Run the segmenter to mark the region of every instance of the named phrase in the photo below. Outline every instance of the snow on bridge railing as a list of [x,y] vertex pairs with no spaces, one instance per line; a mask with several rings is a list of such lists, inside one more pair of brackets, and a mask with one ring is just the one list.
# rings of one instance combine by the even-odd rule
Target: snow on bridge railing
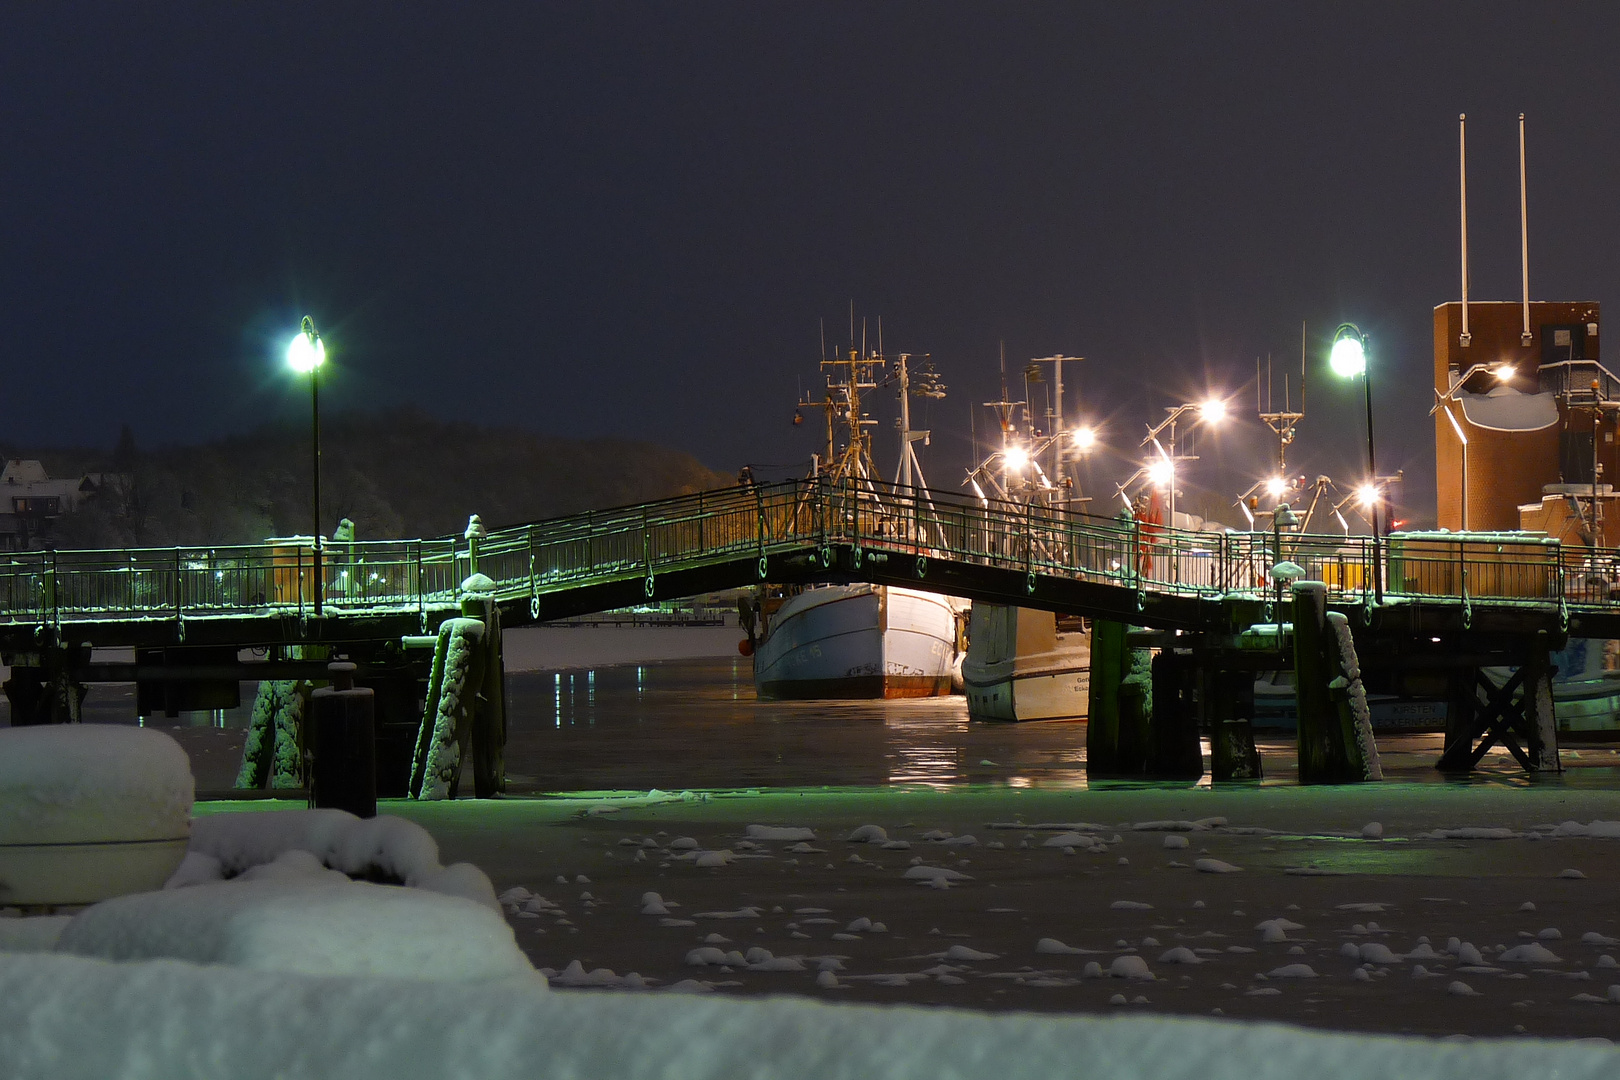
[[[1040,576],[1100,582],[1160,595],[1271,595],[1271,567],[1293,561],[1341,602],[1368,603],[1375,572],[1371,538],[1291,533],[1186,531],[1135,520],[1017,503],[980,500],[959,493],[911,490],[876,481],[839,483],[813,478],[721,489],[499,529],[474,542],[457,536],[419,540],[322,543],[322,604],[334,615],[363,611],[442,610],[458,603],[461,583],[474,568],[493,580],[503,601],[589,584],[630,580],[718,562],[842,546],[932,560],[945,560],[1023,572],[1031,589]],[[130,619],[307,614],[314,608],[315,551],[307,536],[253,545],[10,553],[0,560],[0,622],[29,624]],[[1538,535],[1398,533],[1388,537],[1384,568],[1386,595],[1480,603],[1546,603],[1620,609],[1620,550],[1568,547]]]

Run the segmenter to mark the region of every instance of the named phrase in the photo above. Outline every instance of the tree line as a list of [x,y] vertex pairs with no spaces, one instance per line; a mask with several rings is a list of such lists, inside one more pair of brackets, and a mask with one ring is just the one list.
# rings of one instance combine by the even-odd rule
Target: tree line
[[[665,497],[736,483],[734,476],[710,470],[691,455],[635,439],[556,439],[517,429],[437,420],[414,408],[375,413],[354,412],[323,417],[321,474],[322,532],[329,537],[343,518],[352,520],[357,540],[436,536],[461,532],[474,512],[489,528]],[[53,545],[59,548],[216,545],[258,542],[272,536],[308,535],[311,528],[311,438],[309,428],[275,422],[248,433],[197,445],[141,450],[127,424],[112,450],[5,448],[8,457],[39,458],[53,478],[103,473],[101,492],[55,523]]]

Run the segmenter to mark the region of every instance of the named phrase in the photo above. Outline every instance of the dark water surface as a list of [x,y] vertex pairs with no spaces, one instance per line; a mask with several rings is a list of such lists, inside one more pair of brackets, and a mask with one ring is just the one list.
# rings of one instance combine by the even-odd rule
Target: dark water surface
[[[719,658],[510,676],[508,769],[511,792],[848,786],[919,784],[939,787],[970,784],[1056,789],[1085,787],[1085,723],[1068,721],[1009,724],[969,722],[963,697],[882,701],[773,702],[756,699],[748,660]],[[1436,734],[1389,736],[1379,740],[1386,776],[1409,781],[1445,782],[1433,767],[1442,747]],[[1610,746],[1565,749],[1566,776],[1552,782],[1582,786],[1620,786],[1620,758]],[[1291,736],[1260,737],[1267,783],[1295,784],[1298,768]],[[1517,784],[1530,782],[1506,753],[1488,755],[1473,782]]]
[[[969,722],[963,697],[883,701],[761,701],[755,697],[750,662],[738,656],[509,674],[508,790],[515,795],[555,792],[715,789],[981,785],[1055,790],[1134,785],[1113,780],[1088,785],[1085,773],[1085,723],[1066,721],[1008,724]],[[191,754],[199,791],[223,791],[234,782],[255,686],[243,684],[241,706],[214,718],[205,713],[147,722],[174,735]],[[1614,744],[1564,746],[1565,775],[1532,780],[1501,750],[1488,755],[1469,783],[1520,785],[1533,783],[1620,790],[1620,752]],[[1386,776],[1407,782],[1449,782],[1434,770],[1442,739],[1438,734],[1379,737]],[[94,685],[85,702],[85,720],[99,723],[136,723],[133,684]],[[1297,765],[1292,735],[1259,736],[1267,785],[1297,783]],[[9,723],[9,712],[0,696],[0,723]]]

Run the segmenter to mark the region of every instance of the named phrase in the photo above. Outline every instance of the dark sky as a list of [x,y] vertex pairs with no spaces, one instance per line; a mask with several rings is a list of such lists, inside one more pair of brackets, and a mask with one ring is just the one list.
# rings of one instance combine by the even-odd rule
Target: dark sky
[[807,461],[816,425],[789,426],[798,387],[817,387],[818,323],[843,338],[849,309],[882,320],[887,348],[932,353],[952,392],[932,409],[931,481],[955,488],[969,457],[969,408],[996,395],[998,341],[1015,373],[1030,356],[1084,354],[1082,408],[1132,454],[1144,421],[1211,388],[1245,393],[1242,426],[1201,442],[1195,483],[1231,496],[1268,468],[1252,401],[1255,356],[1297,364],[1301,320],[1310,327],[1314,385],[1295,460],[1300,471],[1355,475],[1363,452],[1359,389],[1325,375],[1325,337],[1346,318],[1372,335],[1380,463],[1406,469],[1408,513],[1433,515],[1430,309],[1458,292],[1456,114],[1469,112],[1474,297],[1518,299],[1516,114],[1528,113],[1532,295],[1609,301],[1616,282],[1620,6],[1609,4],[931,3],[6,4],[0,15],[0,441],[110,446],[126,420],[144,445],[202,440],[307,408],[307,393],[280,366],[286,339],[307,311],[333,350],[326,400],[336,407],[414,403],[438,415],[522,425],[548,434],[640,436],[693,452],[715,468]]

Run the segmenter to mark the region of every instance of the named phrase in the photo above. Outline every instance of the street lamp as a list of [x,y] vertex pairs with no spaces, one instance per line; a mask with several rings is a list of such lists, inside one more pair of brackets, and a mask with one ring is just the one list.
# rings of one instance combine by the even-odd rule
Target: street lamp
[[288,365],[295,371],[309,374],[311,387],[313,448],[312,458],[313,474],[313,504],[312,531],[314,547],[314,591],[313,598],[314,614],[319,618],[322,613],[322,596],[324,591],[320,501],[320,430],[318,389],[320,369],[325,359],[325,346],[310,317],[304,316],[300,331],[289,344],[287,354]]
[[[1341,378],[1361,376],[1364,389],[1367,437],[1368,475],[1376,480],[1377,474],[1375,455],[1370,371],[1366,353],[1366,337],[1355,324],[1346,322],[1335,330],[1329,357],[1330,369]],[[1383,599],[1382,562],[1378,507],[1376,496],[1372,508],[1373,575],[1376,601],[1381,604]]]
[[[1203,401],[1184,403],[1178,406],[1166,407],[1167,417],[1156,425],[1150,427],[1140,446],[1145,448],[1150,444],[1159,452],[1160,459],[1144,465],[1121,487],[1128,486],[1145,473],[1155,485],[1166,485],[1168,497],[1168,526],[1173,531],[1176,526],[1176,461],[1196,459],[1196,455],[1180,454],[1177,442],[1177,425],[1181,418],[1190,412],[1195,414],[1194,420],[1213,426],[1224,420],[1227,414],[1226,402],[1218,397],[1211,397]],[[1179,581],[1179,569],[1176,558],[1171,557],[1171,581]],[[1158,438],[1169,428],[1169,450]]]

